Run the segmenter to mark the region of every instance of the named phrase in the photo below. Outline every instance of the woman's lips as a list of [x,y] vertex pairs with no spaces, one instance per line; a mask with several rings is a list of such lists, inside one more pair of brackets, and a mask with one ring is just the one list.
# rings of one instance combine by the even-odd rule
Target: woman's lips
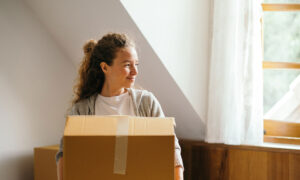
[[126,78],[130,80],[130,81],[134,81],[136,79],[134,78]]

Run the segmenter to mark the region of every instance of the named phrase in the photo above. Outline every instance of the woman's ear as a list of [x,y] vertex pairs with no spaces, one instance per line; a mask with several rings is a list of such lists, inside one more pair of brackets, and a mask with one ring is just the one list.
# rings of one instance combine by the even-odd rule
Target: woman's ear
[[105,75],[107,72],[107,67],[108,69],[107,65],[108,66],[105,62],[101,62],[100,65],[100,67],[104,73]]

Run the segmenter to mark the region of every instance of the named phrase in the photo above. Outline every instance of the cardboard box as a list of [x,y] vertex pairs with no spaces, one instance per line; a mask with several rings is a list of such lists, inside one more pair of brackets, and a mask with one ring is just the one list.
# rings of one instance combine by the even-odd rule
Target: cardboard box
[[67,119],[64,134],[64,180],[143,180],[174,180],[174,158],[175,154],[174,145],[175,140],[174,131],[174,118],[154,118],[123,116],[69,116]]
[[57,173],[56,166],[55,155],[57,152],[59,148],[59,145],[51,145],[53,146],[38,147],[34,148],[34,179],[37,180],[57,180]]

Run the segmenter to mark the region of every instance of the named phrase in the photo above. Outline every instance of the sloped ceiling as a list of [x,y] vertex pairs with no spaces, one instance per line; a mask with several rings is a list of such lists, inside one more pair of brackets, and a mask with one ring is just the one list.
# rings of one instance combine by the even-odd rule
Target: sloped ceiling
[[82,47],[85,41],[91,38],[98,39],[108,32],[124,32],[135,38],[138,48],[139,58],[141,62],[139,68],[139,76],[136,82],[146,89],[152,91],[159,100],[164,110],[166,116],[171,116],[176,118],[177,127],[176,131],[178,138],[195,139],[203,139],[204,129],[203,122],[172,77],[152,48],[122,5],[119,0],[63,0],[25,0],[25,2],[42,24],[44,25],[58,45],[70,60],[77,66],[81,60],[83,54]]
[[209,47],[210,18],[210,9],[211,5],[209,0],[204,0],[200,1],[196,0],[150,0],[120,0],[129,14],[145,37],[166,68],[196,111],[200,117],[206,119],[207,108],[208,80]]

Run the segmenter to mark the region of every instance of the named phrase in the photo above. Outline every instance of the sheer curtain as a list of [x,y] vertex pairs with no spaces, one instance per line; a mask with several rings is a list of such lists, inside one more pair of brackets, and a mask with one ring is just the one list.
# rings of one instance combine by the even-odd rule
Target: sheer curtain
[[214,0],[213,5],[212,40],[209,83],[208,112],[208,116],[206,126],[206,141],[212,143],[239,144],[250,144],[257,145],[263,142],[263,130],[262,73],[262,64],[261,29],[260,19],[262,14],[261,6],[259,0]]

